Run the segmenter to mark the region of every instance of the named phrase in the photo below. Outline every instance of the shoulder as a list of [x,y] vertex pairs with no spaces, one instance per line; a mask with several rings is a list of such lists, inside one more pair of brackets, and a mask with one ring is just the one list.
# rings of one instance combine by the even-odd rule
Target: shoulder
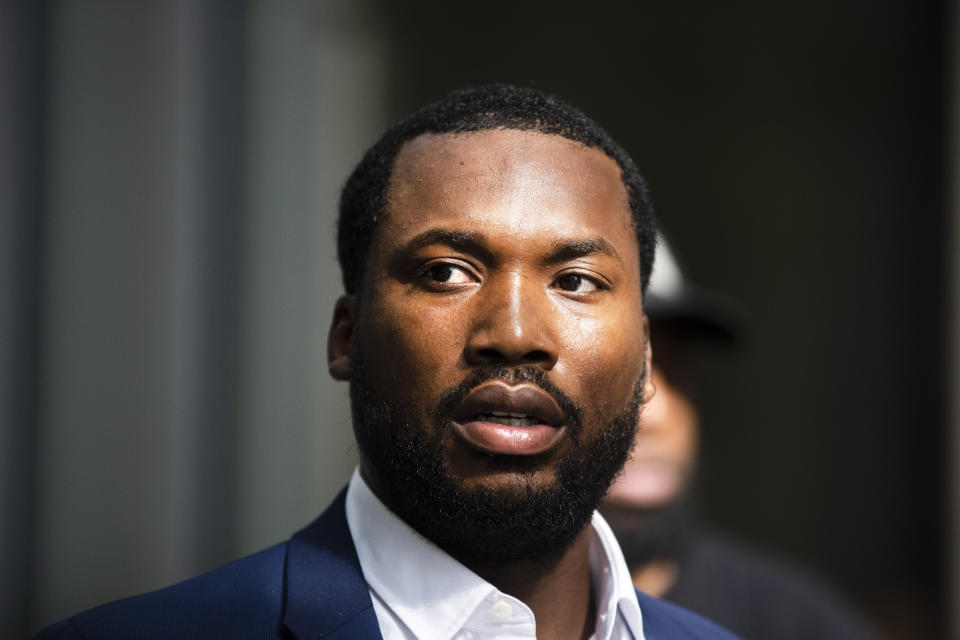
[[637,591],[643,621],[644,635],[650,640],[738,640],[736,636],[719,625],[674,604],[656,599],[641,592]]
[[282,607],[284,563],[287,543],[283,543],[235,561],[194,578],[160,590],[110,603],[71,617],[44,630],[37,636],[37,640],[57,640],[73,638],[92,640],[119,638],[213,638],[272,637],[276,635]]

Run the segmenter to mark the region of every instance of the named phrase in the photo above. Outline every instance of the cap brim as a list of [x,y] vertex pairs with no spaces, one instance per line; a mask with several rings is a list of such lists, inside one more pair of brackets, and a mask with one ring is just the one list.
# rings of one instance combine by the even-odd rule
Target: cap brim
[[707,340],[714,343],[731,346],[740,346],[746,339],[746,324],[743,313],[735,304],[723,297],[689,286],[684,286],[682,290],[672,293],[668,298],[649,291],[644,301],[645,311],[652,324],[666,326],[672,331],[681,332],[694,338]]

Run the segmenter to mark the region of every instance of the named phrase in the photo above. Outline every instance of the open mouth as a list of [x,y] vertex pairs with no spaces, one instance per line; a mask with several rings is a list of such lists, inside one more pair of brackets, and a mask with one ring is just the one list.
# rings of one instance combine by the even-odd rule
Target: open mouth
[[492,412],[488,414],[479,414],[474,418],[477,421],[492,423],[515,427],[529,427],[540,423],[538,419],[524,414],[519,414],[504,412]]
[[489,454],[523,456],[538,455],[547,451],[559,442],[565,431],[565,416],[555,400],[539,387],[529,384],[510,386],[498,380],[478,387],[467,395],[454,412],[454,429],[470,447]]

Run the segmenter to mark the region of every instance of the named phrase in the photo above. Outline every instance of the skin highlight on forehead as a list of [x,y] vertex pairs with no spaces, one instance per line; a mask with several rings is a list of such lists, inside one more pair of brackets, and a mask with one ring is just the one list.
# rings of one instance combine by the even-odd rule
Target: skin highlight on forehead
[[[407,142],[397,156],[388,191],[386,214],[411,202],[417,202],[425,218],[435,211],[457,211],[464,217],[488,215],[490,208],[509,209],[515,212],[512,232],[525,236],[556,231],[570,236],[571,229],[557,229],[555,212],[574,206],[581,211],[595,211],[601,207],[607,215],[619,216],[624,228],[633,233],[629,205],[619,166],[602,151],[556,135],[505,129],[456,134],[424,134]],[[478,210],[465,210],[461,207],[466,195]],[[633,252],[639,258],[639,248]]]

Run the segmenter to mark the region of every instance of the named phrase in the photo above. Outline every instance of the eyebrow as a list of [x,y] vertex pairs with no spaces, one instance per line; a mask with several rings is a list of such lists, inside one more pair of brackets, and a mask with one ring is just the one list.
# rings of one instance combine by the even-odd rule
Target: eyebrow
[[[434,228],[421,233],[410,240],[404,248],[409,253],[424,247],[437,244],[444,245],[466,253],[470,253],[486,258],[492,257],[493,253],[486,237],[480,232],[457,231],[439,228]],[[559,263],[595,254],[604,254],[620,261],[619,254],[610,242],[600,237],[578,240],[559,240],[553,243],[552,250],[545,260],[549,263]]]
[[413,252],[424,247],[437,244],[444,245],[462,252],[488,257],[492,255],[488,241],[482,233],[476,232],[455,231],[446,229],[434,228],[419,234],[410,240],[405,247],[406,252]]
[[593,238],[581,240],[562,240],[555,242],[553,250],[548,259],[549,262],[563,262],[582,257],[595,254],[602,254],[620,260],[620,256],[612,244],[602,238]]

